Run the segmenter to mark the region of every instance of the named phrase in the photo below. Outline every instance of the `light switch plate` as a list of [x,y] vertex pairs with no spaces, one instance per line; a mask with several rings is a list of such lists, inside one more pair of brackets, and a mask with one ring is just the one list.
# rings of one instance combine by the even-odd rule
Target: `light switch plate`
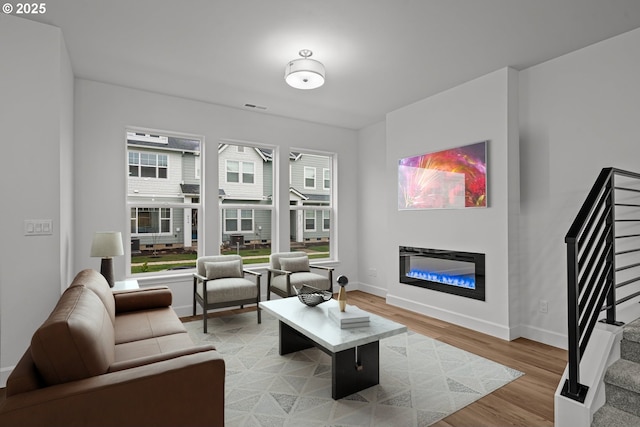
[[53,235],[52,219],[39,219],[37,220],[24,220],[24,236],[34,236]]

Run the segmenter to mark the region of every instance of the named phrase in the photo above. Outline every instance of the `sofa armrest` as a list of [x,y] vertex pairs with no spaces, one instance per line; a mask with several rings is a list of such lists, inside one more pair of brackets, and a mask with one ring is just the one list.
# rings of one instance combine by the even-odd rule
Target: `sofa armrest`
[[113,292],[115,303],[115,312],[119,313],[167,307],[172,304],[172,294],[170,289],[166,286],[157,286],[138,289],[117,291]]
[[206,351],[169,360],[49,387],[8,397],[0,406],[0,425],[15,426],[77,426],[81,425],[102,426],[170,426],[182,425],[197,426],[224,426],[224,398],[225,364],[218,352]]
[[200,345],[177,350],[170,352],[152,355],[128,360],[111,364],[109,368],[109,372],[115,372],[140,366],[148,365],[152,363],[156,363],[161,361],[168,360],[187,355],[207,351],[215,350],[215,347],[211,344],[203,344],[205,345]]

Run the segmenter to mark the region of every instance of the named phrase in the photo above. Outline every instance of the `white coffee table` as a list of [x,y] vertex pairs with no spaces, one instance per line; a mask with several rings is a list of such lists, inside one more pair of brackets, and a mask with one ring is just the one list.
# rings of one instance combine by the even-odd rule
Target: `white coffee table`
[[339,399],[367,388],[379,383],[379,339],[407,332],[406,326],[386,319],[371,313],[369,326],[357,328],[342,329],[327,315],[328,309],[338,306],[338,302],[332,299],[315,307],[307,307],[295,297],[260,302],[260,307],[278,319],[280,324],[280,338],[279,350],[282,355],[315,346],[332,357],[332,399]]

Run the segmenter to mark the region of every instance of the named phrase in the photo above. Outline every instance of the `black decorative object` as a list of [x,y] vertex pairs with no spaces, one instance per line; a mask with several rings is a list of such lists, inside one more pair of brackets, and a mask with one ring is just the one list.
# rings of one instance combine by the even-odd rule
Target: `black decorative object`
[[302,285],[299,290],[295,285],[294,288],[299,300],[306,305],[312,307],[316,306],[331,299],[333,294],[329,291],[322,290],[306,285]]

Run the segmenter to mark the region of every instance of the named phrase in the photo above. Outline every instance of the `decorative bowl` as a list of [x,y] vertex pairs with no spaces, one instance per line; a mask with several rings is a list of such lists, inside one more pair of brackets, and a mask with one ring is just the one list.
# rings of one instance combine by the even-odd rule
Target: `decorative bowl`
[[331,299],[332,299],[332,294],[330,291],[326,291],[322,290],[303,284],[300,288],[293,286],[299,300],[306,305],[312,307],[316,306]]

